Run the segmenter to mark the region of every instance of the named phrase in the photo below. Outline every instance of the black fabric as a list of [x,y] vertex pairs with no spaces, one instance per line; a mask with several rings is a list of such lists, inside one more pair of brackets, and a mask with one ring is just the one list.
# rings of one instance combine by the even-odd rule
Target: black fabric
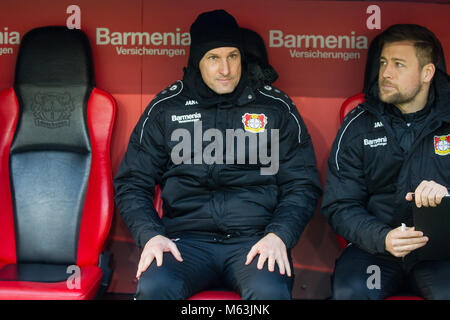
[[[426,299],[450,299],[450,281],[448,275],[450,272],[450,261],[429,261],[419,262],[412,260],[370,254],[350,244],[344,251],[336,262],[336,267],[332,279],[332,289],[333,299],[338,300],[382,300],[391,296],[402,295],[413,295],[422,297]],[[379,283],[375,278],[379,276]]]
[[19,48],[16,66],[14,87],[24,84],[50,84],[63,86],[70,85],[84,85],[90,87],[95,86],[94,70],[90,44],[88,38],[82,31],[75,29],[71,30],[64,26],[53,26],[49,27],[43,27],[34,29],[26,33],[23,37]]
[[269,63],[266,47],[262,38],[258,33],[252,30],[244,28],[241,28],[243,43],[243,48],[246,59],[248,83],[253,89],[257,89],[265,85],[270,85],[278,79],[278,74],[275,70]]
[[427,110],[419,117],[422,128],[415,137],[410,146],[406,146],[407,141],[399,142],[400,131],[394,129],[386,119],[385,106],[376,96],[369,96],[368,100],[348,114],[341,126],[332,147],[328,165],[326,188],[321,210],[335,231],[349,241],[369,252],[390,255],[385,250],[385,238],[388,232],[404,223],[408,226],[413,226],[412,211],[412,203],[405,200],[406,192],[413,192],[422,180],[431,180],[448,187],[450,183],[450,155],[440,155],[435,152],[434,137],[450,135],[450,83],[448,75],[437,70],[433,83],[435,98],[427,117]]
[[20,263],[18,264],[8,264],[0,269],[0,281],[19,281],[38,282],[53,283],[57,282],[66,281],[72,273],[67,273],[68,265],[46,264],[34,264]]
[[80,153],[89,153],[91,150],[86,115],[87,103],[92,90],[84,86],[50,86],[28,85],[20,85],[16,90],[20,107],[19,112],[19,117],[13,142],[11,146],[11,153],[16,154],[14,153],[44,150],[56,150]]
[[[247,86],[235,103],[209,105],[201,100],[192,105],[193,96],[185,88],[184,82],[178,81],[156,96],[144,112],[131,135],[127,150],[114,181],[116,203],[123,218],[138,245],[143,247],[148,240],[157,234],[173,237],[183,232],[222,233],[237,235],[262,235],[273,231],[283,240],[287,247],[293,247],[313,214],[321,189],[312,142],[306,127],[292,101],[280,89],[270,86],[254,91]],[[268,166],[260,163],[249,163],[250,143],[244,143],[245,163],[239,165],[236,150],[230,160],[226,162],[226,144],[227,129],[244,131],[243,116],[247,114],[264,114],[268,119],[265,129],[267,133],[269,154],[271,149],[271,129],[279,129],[279,169],[274,175],[262,175],[260,169]],[[194,147],[194,136],[198,138],[209,129],[220,130],[224,144],[215,151],[224,155],[222,163],[195,162],[197,152],[192,148],[183,153],[184,163],[173,163],[172,153],[180,140],[170,138],[176,129],[182,129],[189,134],[188,138]],[[161,185],[164,214],[161,221],[153,206],[154,189],[157,184]],[[202,121],[179,122],[176,117],[183,115],[195,116]],[[204,151],[211,141],[203,141],[199,144]],[[245,132],[257,139],[262,139],[261,134]]]
[[[258,237],[242,238],[215,238],[213,235],[199,238],[191,235],[177,239],[175,243],[183,258],[183,263],[178,262],[170,253],[165,253],[163,257],[163,263],[162,267],[157,267],[155,262],[142,274],[137,286],[136,299],[143,300],[184,300],[201,291],[215,287],[222,287],[235,291],[245,300],[286,300],[291,299],[291,293],[294,280],[294,276],[280,275],[279,270],[276,264],[274,272],[269,272],[266,263],[262,271],[257,269],[258,255],[248,267],[244,263],[247,255],[251,248],[259,239]],[[288,252],[291,270],[293,270],[292,260],[289,251]]]
[[408,152],[424,128],[427,118],[430,112],[435,99],[434,86],[432,86],[429,95],[427,103],[423,109],[413,113],[403,114],[398,108],[393,105],[388,104],[384,104],[384,111],[383,120],[391,126],[394,136],[402,149],[406,153]]
[[34,29],[25,34],[22,39],[17,60],[14,87],[19,103],[19,117],[10,152],[10,176],[15,225],[16,245],[18,262],[37,263],[76,264],[77,256],[78,235],[91,163],[91,147],[86,112],[88,100],[94,85],[94,76],[90,44],[86,35],[81,30],[70,30],[65,27],[43,27]]
[[90,164],[90,155],[57,151],[36,151],[13,154],[10,159],[11,175],[11,184],[13,192],[13,205],[15,222],[16,252],[18,261],[32,263],[76,264],[77,256],[78,235],[89,174]]
[[366,94],[373,86],[373,85],[377,83],[378,79],[379,70],[380,64],[381,46],[379,40],[379,34],[371,42],[369,46],[366,63],[365,68],[364,81],[363,88],[362,92]]
[[95,84],[90,44],[86,35],[80,30],[71,30],[62,26],[36,28],[26,33],[21,42],[17,59],[14,89],[18,98],[20,108],[19,119],[12,147],[12,152],[49,149],[58,150],[69,150],[77,152],[90,152],[90,147],[88,131],[86,124],[86,107],[92,89]]

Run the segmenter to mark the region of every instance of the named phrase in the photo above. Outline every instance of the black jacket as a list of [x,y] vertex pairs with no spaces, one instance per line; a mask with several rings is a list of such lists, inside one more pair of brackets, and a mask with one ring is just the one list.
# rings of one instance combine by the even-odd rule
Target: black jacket
[[[157,234],[174,237],[190,232],[230,235],[263,235],[272,231],[280,237],[288,248],[295,245],[314,211],[321,189],[311,139],[294,103],[282,92],[271,85],[254,91],[246,86],[236,99],[234,104],[222,103],[205,104],[189,92],[183,81],[178,81],[157,95],[145,110],[131,135],[129,145],[114,182],[116,192],[115,199],[122,217],[129,228],[137,244],[142,247],[149,239]],[[260,163],[249,163],[251,141],[245,144],[245,164],[238,163],[237,143],[235,143],[234,155],[226,161],[230,154],[226,149],[229,142],[226,138],[226,129],[237,129],[261,139],[261,133],[245,132],[244,114],[264,115],[266,131],[270,147],[274,142],[270,138],[272,129],[279,129],[279,167],[276,175],[261,175],[260,168],[270,166]],[[223,134],[223,144],[218,143],[214,149],[211,144],[216,138],[203,139],[201,152],[213,155],[223,152],[223,163],[206,163],[195,158],[200,134],[194,132],[194,124],[200,124],[200,119],[203,135],[209,129],[217,129]],[[154,189],[157,184],[161,185],[164,214],[161,220],[153,207]],[[181,152],[179,144],[183,135],[190,137],[191,145],[187,152]],[[173,154],[182,156],[184,163],[173,162]]]
[[413,192],[422,180],[432,180],[444,186],[450,186],[450,149],[446,149],[446,142],[442,151],[437,150],[435,139],[444,139],[450,143],[450,84],[448,75],[437,70],[430,92],[428,111],[419,113],[412,132],[414,139],[408,138],[406,129],[402,129],[399,120],[389,108],[396,107],[382,103],[378,98],[378,88],[376,84],[366,96],[366,101],[350,112],[341,125],[333,145],[328,163],[328,170],[324,196],[321,210],[335,231],[350,242],[373,254],[389,254],[385,249],[385,237],[390,230],[404,223],[408,226],[413,226],[412,215],[412,203],[405,200],[406,192]]

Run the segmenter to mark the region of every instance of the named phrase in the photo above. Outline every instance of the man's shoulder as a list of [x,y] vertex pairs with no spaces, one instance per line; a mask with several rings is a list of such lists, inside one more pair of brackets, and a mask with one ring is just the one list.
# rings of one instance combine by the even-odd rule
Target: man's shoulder
[[384,125],[377,116],[376,116],[365,108],[363,104],[360,104],[347,113],[339,128],[339,131],[337,135],[337,139],[341,142],[354,140],[357,136],[365,136],[371,134],[376,131],[383,130]]
[[287,108],[290,110],[293,108],[298,108],[295,104],[289,96],[289,95],[280,89],[272,85],[266,85],[262,87],[255,90],[259,94],[261,98],[268,102],[271,105],[278,107]]
[[156,94],[153,98],[148,104],[144,113],[148,116],[153,113],[157,113],[162,110],[166,110],[172,106],[179,106],[182,104],[184,105],[185,99],[187,102],[187,99],[183,93],[184,91],[184,84],[182,80],[177,80]]
[[180,97],[182,92],[184,88],[184,84],[182,80],[177,80],[159,92],[154,98],[151,102],[152,103],[160,103],[164,101],[176,98],[176,97]]

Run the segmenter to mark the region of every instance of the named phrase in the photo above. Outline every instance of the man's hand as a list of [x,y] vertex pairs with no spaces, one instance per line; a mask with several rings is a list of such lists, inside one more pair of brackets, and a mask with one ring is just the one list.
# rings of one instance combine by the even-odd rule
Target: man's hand
[[391,230],[387,235],[385,239],[385,246],[386,250],[396,257],[404,257],[412,251],[424,246],[428,242],[428,237],[425,237],[421,231],[416,231],[414,227],[408,227],[403,231],[401,227]]
[[291,270],[287,254],[287,250],[285,245],[281,239],[277,235],[273,233],[269,233],[255,244],[248,253],[247,258],[245,265],[249,265],[257,254],[259,254],[259,260],[258,258],[257,268],[261,271],[267,258],[268,260],[268,270],[273,273],[274,269],[275,263],[276,262],[282,275],[286,273],[290,278],[291,274]]
[[[429,181],[423,180],[419,185],[414,192],[414,195],[416,206],[420,208],[421,206],[428,207],[428,206],[435,207],[440,204],[444,196],[448,194],[447,188],[433,181]],[[413,197],[410,191],[406,196],[406,201],[412,201]]]
[[157,235],[150,239],[146,244],[141,255],[136,276],[137,279],[139,279],[142,273],[146,271],[156,257],[156,262],[158,267],[162,266],[163,262],[163,252],[171,252],[174,257],[180,262],[184,261],[183,260],[179,251],[177,247],[173,241],[161,235]]

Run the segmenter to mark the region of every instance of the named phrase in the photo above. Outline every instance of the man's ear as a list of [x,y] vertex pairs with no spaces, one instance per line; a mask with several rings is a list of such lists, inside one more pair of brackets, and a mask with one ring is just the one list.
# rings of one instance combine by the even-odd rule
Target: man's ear
[[434,64],[433,63],[429,63],[422,68],[421,77],[422,75],[422,82],[426,83],[430,83],[432,80],[434,76],[436,69]]

